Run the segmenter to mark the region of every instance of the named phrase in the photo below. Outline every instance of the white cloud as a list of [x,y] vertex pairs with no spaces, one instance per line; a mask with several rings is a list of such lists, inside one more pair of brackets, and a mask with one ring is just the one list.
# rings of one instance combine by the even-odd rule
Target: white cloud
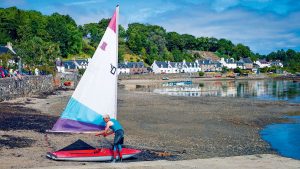
[[300,30],[300,24],[296,18],[300,18],[300,13],[295,13],[286,17],[279,17],[275,15],[266,14],[264,15],[240,10],[236,9],[236,10],[225,11],[221,13],[217,13],[213,12],[208,9],[204,9],[196,11],[191,10],[188,12],[182,13],[182,15],[168,19],[168,21],[159,21],[155,23],[161,25],[167,29],[167,31],[173,31],[191,34],[197,36],[203,36],[221,38],[225,38],[231,40],[235,43],[242,43],[249,46],[254,52],[258,52],[267,53],[278,49],[291,47],[292,48],[299,48],[300,40],[296,33],[292,29],[296,29]]

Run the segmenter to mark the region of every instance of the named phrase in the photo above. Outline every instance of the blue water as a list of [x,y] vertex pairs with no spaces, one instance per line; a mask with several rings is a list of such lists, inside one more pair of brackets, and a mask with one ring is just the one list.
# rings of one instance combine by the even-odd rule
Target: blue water
[[194,84],[183,86],[178,86],[174,85],[170,86],[164,84],[160,87],[153,90],[154,93],[164,94],[168,95],[177,96],[200,97],[212,96],[221,97],[227,97],[250,98],[259,100],[276,101],[285,101],[291,103],[300,103],[300,82],[296,82],[284,80],[273,80],[268,79],[266,80],[256,80],[220,81],[205,81],[198,84]]
[[264,140],[270,144],[273,149],[277,151],[280,155],[300,160],[300,116],[299,116],[288,117],[293,120],[293,123],[289,123],[275,124],[269,125],[261,131],[261,135],[263,139]]

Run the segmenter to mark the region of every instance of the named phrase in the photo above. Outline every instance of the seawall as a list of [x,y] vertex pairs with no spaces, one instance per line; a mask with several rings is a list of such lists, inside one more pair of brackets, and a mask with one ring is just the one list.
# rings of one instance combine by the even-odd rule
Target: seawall
[[44,93],[51,92],[54,90],[53,77],[52,75],[45,75],[41,76],[25,76],[20,79],[10,78],[1,78],[0,81],[0,101],[8,100],[17,98],[31,96],[31,95]]

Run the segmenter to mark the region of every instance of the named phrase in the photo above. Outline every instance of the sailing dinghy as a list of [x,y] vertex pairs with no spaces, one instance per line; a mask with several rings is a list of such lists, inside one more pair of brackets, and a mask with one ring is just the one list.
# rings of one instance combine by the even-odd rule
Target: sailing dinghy
[[[117,87],[118,41],[118,24],[119,6],[117,6],[103,37],[98,46],[86,70],[62,114],[53,127],[49,132],[82,133],[94,133],[104,129],[106,124],[103,120],[103,115],[108,114],[112,119],[116,119],[117,115]],[[74,143],[58,151],[47,153],[47,157],[56,160],[87,161],[105,161],[113,159],[113,151],[108,148],[96,148],[89,145],[81,140],[79,140]],[[123,159],[129,158],[141,152],[140,150],[126,148],[122,148]]]

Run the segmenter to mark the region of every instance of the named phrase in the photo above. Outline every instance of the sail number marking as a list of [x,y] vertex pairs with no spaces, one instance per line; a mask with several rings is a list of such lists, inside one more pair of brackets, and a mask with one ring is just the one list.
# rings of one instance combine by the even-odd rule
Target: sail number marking
[[111,64],[111,68],[110,73],[114,75],[115,75],[117,68]]

